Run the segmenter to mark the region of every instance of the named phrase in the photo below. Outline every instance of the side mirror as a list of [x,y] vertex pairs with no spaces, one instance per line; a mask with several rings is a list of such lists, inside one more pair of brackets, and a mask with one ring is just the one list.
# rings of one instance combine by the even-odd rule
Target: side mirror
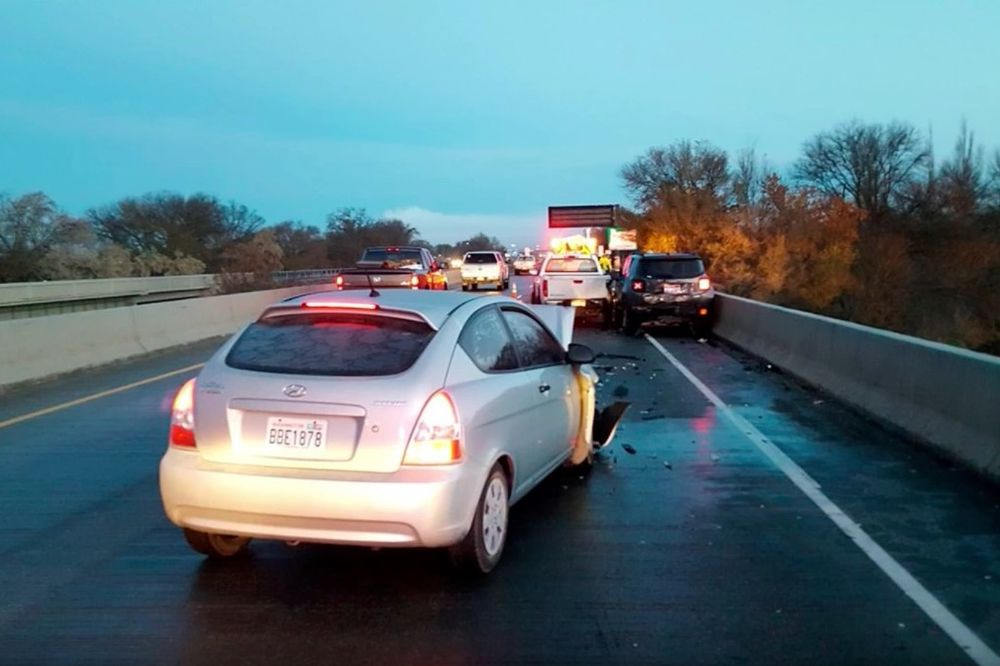
[[593,363],[596,357],[592,349],[586,345],[575,343],[571,343],[568,348],[567,357],[567,361],[573,365],[580,365]]

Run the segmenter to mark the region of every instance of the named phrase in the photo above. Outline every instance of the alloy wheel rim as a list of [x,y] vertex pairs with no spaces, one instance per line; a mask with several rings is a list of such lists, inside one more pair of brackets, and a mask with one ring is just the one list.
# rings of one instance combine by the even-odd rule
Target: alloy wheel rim
[[487,554],[491,557],[495,556],[502,548],[506,534],[507,518],[507,509],[506,486],[503,480],[493,477],[487,488],[484,500],[482,520],[483,541]]

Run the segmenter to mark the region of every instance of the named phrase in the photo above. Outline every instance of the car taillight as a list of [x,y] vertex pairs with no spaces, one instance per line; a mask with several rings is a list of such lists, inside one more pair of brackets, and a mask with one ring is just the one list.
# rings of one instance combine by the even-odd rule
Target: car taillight
[[410,284],[412,289],[418,289],[419,287],[419,277],[416,275],[412,275],[410,280]]
[[190,448],[196,447],[194,431],[194,399],[195,379],[191,379],[184,383],[175,396],[172,407],[169,438],[169,444],[176,446]]
[[335,279],[335,285],[338,290],[342,290],[343,288],[344,283],[344,279],[342,275],[337,275]]
[[449,395],[443,391],[437,391],[426,403],[420,415],[406,450],[403,461],[403,465],[432,465],[451,464],[461,461],[462,455],[459,418],[453,402]]
[[541,291],[542,297],[544,298],[548,297],[548,282],[547,278],[542,280]]
[[698,279],[697,286],[698,291],[708,291],[711,287],[711,280],[707,277],[703,277]]
[[636,279],[631,282],[631,287],[632,291],[637,292],[644,292],[646,287],[645,281],[640,279]]

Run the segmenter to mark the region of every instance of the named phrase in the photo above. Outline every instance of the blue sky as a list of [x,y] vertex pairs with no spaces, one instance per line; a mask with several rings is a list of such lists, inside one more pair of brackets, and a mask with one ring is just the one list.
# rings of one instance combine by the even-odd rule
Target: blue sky
[[986,146],[1000,146],[999,2],[898,0],[657,2],[520,1],[386,2],[67,0],[0,0],[0,190],[12,194],[43,189],[70,213],[149,191],[207,192],[247,204],[273,222],[291,218],[321,226],[327,212],[346,205],[400,214],[433,242],[451,241],[483,230],[508,242],[535,242],[548,204],[623,202],[618,169],[647,148],[684,138],[706,139],[732,152],[751,145],[777,166],[788,165],[808,136],[852,117],[876,121],[899,119],[933,130],[939,156],[949,150],[963,117]]

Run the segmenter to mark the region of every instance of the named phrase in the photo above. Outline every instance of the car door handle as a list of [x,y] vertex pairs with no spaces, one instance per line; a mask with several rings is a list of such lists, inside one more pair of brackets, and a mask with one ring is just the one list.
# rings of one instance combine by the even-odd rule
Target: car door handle
[[551,388],[551,386],[547,384],[540,384],[538,388],[539,392],[544,394],[548,392]]

